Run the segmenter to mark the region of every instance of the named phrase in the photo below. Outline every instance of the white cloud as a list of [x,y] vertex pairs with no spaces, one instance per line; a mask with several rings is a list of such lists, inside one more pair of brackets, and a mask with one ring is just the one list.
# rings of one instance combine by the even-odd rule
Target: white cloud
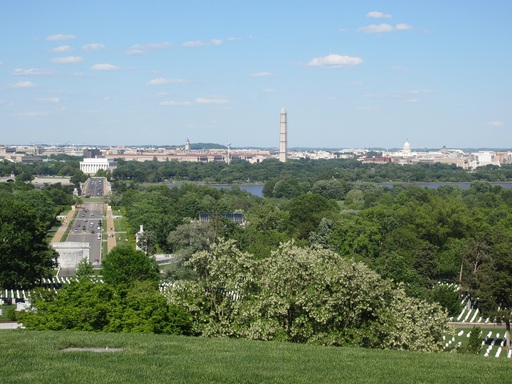
[[192,105],[192,103],[188,101],[163,101],[159,103],[159,105],[164,106],[188,106]]
[[377,25],[373,24],[368,26],[362,27],[358,29],[359,32],[372,33],[377,33],[390,32],[394,30],[393,26],[388,24],[381,24]]
[[148,85],[156,86],[161,85],[172,83],[173,84],[182,84],[186,83],[186,80],[182,79],[176,79],[160,78],[156,78],[151,80],[148,82]]
[[148,85],[156,86],[161,85],[167,84],[171,82],[171,80],[166,78],[157,78],[150,80],[148,83]]
[[267,88],[263,89],[263,92],[266,93],[274,93],[275,91],[274,89],[270,88]]
[[83,61],[83,59],[82,57],[74,56],[69,56],[67,57],[55,58],[50,61],[54,63],[64,64],[68,64],[79,63]]
[[82,50],[89,51],[95,51],[100,50],[106,48],[104,44],[98,43],[90,43],[82,45]]
[[389,14],[386,14],[382,12],[376,11],[371,11],[373,12],[368,12],[367,17],[374,18],[389,18],[393,17]]
[[223,40],[219,39],[212,39],[211,41],[212,45],[219,45],[223,44]]
[[64,46],[59,46],[52,49],[53,52],[67,52],[71,50],[72,49],[71,46],[67,45],[62,45]]
[[374,24],[367,26],[361,27],[357,30],[358,32],[373,33],[381,33],[388,32],[405,30],[409,30],[413,28],[413,27],[407,24],[400,23],[395,25],[397,26],[393,26],[389,24],[384,23],[378,25]]
[[420,101],[417,99],[408,99],[404,100],[406,103],[417,103]]
[[310,66],[315,66],[336,67],[340,67],[352,65],[358,65],[363,63],[363,60],[359,57],[355,57],[333,54],[331,54],[326,56],[317,58],[313,58],[308,64]]
[[46,98],[39,98],[38,100],[40,101],[54,103],[59,103],[61,101],[59,97],[50,97]]
[[105,63],[101,63],[103,64],[96,64],[92,66],[91,67],[92,70],[99,71],[113,71],[121,69],[117,66],[112,64]]
[[413,27],[407,24],[402,23],[395,25],[396,30],[409,30],[413,28]]
[[206,45],[206,43],[202,41],[190,41],[180,44],[184,47],[201,47]]
[[270,72],[267,72],[263,71],[261,72],[255,72],[250,74],[251,77],[269,77],[274,75]]
[[225,104],[229,103],[229,100],[223,97],[200,97],[195,100],[197,104]]
[[49,41],[55,41],[72,40],[76,38],[76,37],[77,36],[73,35],[57,34],[55,35],[51,35],[46,38]]
[[496,127],[501,127],[505,125],[506,124],[502,121],[494,120],[496,121],[490,121],[486,124],[489,126]]
[[35,84],[30,81],[21,81],[10,85],[11,88],[30,88],[35,87]]
[[33,75],[48,75],[53,74],[53,72],[49,70],[43,69],[34,68],[24,69],[20,68],[16,68],[13,73],[15,75],[28,75],[26,76]]
[[148,51],[152,50],[168,48],[172,46],[173,45],[169,42],[164,42],[160,43],[138,44],[133,45],[127,52],[127,54],[132,55],[144,54]]

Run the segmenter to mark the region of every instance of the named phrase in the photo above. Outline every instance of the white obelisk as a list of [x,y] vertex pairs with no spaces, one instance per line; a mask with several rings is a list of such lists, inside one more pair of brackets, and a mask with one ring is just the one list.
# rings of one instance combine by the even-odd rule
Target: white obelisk
[[280,114],[280,132],[279,155],[279,161],[284,162],[286,162],[287,158],[287,114],[286,110],[282,107]]

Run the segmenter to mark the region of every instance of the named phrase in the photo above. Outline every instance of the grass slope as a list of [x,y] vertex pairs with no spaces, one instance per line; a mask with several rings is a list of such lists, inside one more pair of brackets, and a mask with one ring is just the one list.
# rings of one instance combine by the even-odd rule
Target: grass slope
[[[115,334],[72,332],[42,332],[19,330],[15,331],[0,331],[0,353],[2,360],[0,367],[0,381],[5,384],[12,383],[247,383],[463,383],[507,383],[512,376],[512,365],[506,360],[448,353],[433,354],[348,348],[336,348],[273,342],[260,342],[241,340],[131,334]],[[107,347],[112,348],[123,348],[123,352],[107,353],[83,352],[62,352],[66,347]]]

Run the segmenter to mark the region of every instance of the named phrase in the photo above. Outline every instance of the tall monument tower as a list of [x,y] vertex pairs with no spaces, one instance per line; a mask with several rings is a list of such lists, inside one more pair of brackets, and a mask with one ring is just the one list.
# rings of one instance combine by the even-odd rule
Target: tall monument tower
[[284,162],[286,162],[287,158],[287,114],[286,110],[282,107],[280,114],[280,132],[279,155],[279,161]]

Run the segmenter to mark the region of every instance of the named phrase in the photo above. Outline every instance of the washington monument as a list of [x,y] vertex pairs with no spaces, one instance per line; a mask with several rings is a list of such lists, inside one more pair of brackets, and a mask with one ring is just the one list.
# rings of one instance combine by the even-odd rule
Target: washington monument
[[286,162],[287,158],[287,115],[286,110],[282,107],[280,114],[280,132],[279,155],[279,161],[284,162]]

